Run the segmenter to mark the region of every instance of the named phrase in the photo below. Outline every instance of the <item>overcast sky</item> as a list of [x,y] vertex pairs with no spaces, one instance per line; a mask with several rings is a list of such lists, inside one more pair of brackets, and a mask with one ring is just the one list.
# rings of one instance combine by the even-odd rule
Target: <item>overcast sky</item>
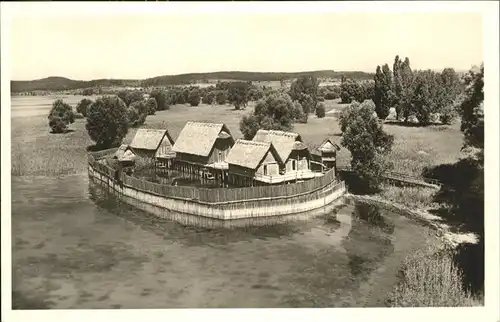
[[53,76],[62,76],[74,79],[121,78],[130,79],[151,77],[169,74],[236,70],[243,71],[293,72],[320,69],[374,71],[377,64],[389,63],[391,69],[395,54],[410,58],[413,69],[441,69],[447,67],[463,70],[483,61],[482,15],[471,13],[395,13],[328,13],[323,14],[304,14],[270,15],[254,14],[242,15],[216,14],[173,16],[149,15],[87,15],[60,17],[18,15],[12,18],[11,33],[11,78],[15,80],[27,80]]

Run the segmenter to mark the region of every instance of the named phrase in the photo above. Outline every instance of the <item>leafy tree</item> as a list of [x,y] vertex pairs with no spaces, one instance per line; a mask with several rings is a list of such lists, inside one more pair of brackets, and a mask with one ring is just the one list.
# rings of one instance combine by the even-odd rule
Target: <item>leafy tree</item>
[[50,119],[49,120],[49,126],[51,129],[53,133],[63,133],[67,131],[67,125],[65,121],[60,117],[56,116]]
[[392,89],[392,75],[388,65],[384,64],[381,70],[380,66],[377,66],[376,73],[374,78],[375,82],[374,91],[374,95],[373,100],[375,104],[376,108],[376,113],[380,119],[385,119],[389,115],[389,111],[391,107],[393,98]]
[[483,89],[484,85],[484,66],[482,63],[479,68],[473,68],[465,75],[464,80],[466,86],[464,99],[459,106],[459,109],[461,117],[461,130],[464,134],[464,142],[465,146],[484,150],[484,108],[483,104],[484,98],[484,93]]
[[432,102],[431,91],[429,85],[429,77],[423,73],[417,73],[417,76],[415,78],[415,91],[411,101],[411,104],[418,120],[420,125],[426,125],[430,123],[430,116],[432,112]]
[[147,112],[148,115],[154,115],[157,109],[157,102],[155,98],[149,97],[146,102]]
[[378,188],[382,173],[387,170],[390,166],[385,157],[390,151],[394,140],[393,136],[384,132],[382,125],[376,116],[374,102],[367,100],[360,104],[355,102],[341,115],[342,139],[341,144],[349,150],[352,156],[351,163],[352,168],[369,190]]
[[227,90],[220,90],[216,91],[216,100],[217,104],[221,105],[225,105],[227,102],[228,98],[228,94]]
[[392,105],[396,106],[396,110],[397,110],[400,103],[400,100],[401,94],[403,90],[403,85],[401,79],[401,65],[403,62],[399,59],[399,55],[395,55],[397,56],[394,59],[394,64],[392,65],[393,81],[393,89],[394,93]]
[[126,135],[128,131],[128,126],[127,107],[123,101],[117,96],[103,96],[90,105],[88,109],[86,129],[91,139],[95,142],[97,147],[102,148],[108,148],[118,146]]
[[323,103],[319,103],[316,109],[316,115],[318,118],[322,118],[325,117],[326,113],[325,112],[325,105]]
[[345,103],[350,103],[354,101],[364,101],[365,99],[365,95],[363,86],[358,82],[348,79],[350,80],[345,80],[341,85],[341,91],[340,95],[342,103],[347,104]]
[[168,110],[170,107],[170,102],[167,96],[167,93],[163,90],[155,89],[150,93],[150,97],[156,100],[157,108],[156,110],[159,111]]
[[87,109],[90,104],[92,104],[92,100],[85,98],[84,98],[77,104],[76,111],[81,114],[85,117],[86,117],[87,113]]
[[240,121],[240,130],[243,134],[245,140],[250,140],[254,137],[257,132],[261,127],[261,126],[259,122],[259,118],[253,115],[244,115]]
[[413,94],[414,87],[413,82],[414,78],[412,68],[411,70],[410,62],[407,56],[404,61],[400,66],[399,71],[399,76],[401,83],[401,90],[400,94],[398,98],[398,105],[396,105],[396,112],[398,121],[402,113],[406,124],[409,120],[409,118],[413,113],[412,106],[411,102]]
[[445,68],[441,73],[439,90],[442,92],[439,96],[440,98],[440,107],[438,108],[440,115],[440,119],[442,123],[446,124],[450,124],[457,115],[455,105],[458,98],[461,92],[460,81],[458,75],[453,68]]
[[307,116],[304,112],[302,105],[297,101],[295,101],[293,102],[292,111],[292,118],[293,118],[295,122],[303,123],[307,123]]
[[71,106],[60,99],[57,99],[53,104],[48,116],[49,124],[53,133],[62,133],[66,131],[69,124],[74,123],[75,118],[73,110]]
[[242,118],[240,122],[240,129],[246,139],[252,139],[258,129],[275,130],[280,130],[287,131],[291,130],[294,119],[294,104],[288,94],[278,93],[276,94],[270,95],[258,101],[256,104],[253,114]]
[[212,105],[215,100],[215,92],[213,91],[209,91],[203,96],[202,101],[202,103],[205,104]]
[[128,107],[127,112],[128,117],[129,121],[129,126],[136,127],[141,125],[144,124],[148,114],[149,110],[148,106],[146,102],[147,101],[135,101]]
[[198,106],[201,100],[200,93],[198,89],[196,87],[189,92],[188,99],[188,103],[192,106]]
[[117,93],[119,98],[123,100],[124,103],[128,106],[134,102],[143,100],[144,96],[144,95],[141,91],[135,90],[132,91],[128,90],[122,90]]
[[264,93],[263,89],[256,87],[249,89],[248,96],[250,101],[257,101],[262,98],[264,97]]
[[248,102],[249,98],[250,84],[246,82],[231,82],[228,88],[228,99],[231,104],[234,104],[236,110],[243,108],[245,108]]
[[[319,81],[316,77],[310,76],[304,76],[299,78],[292,82],[289,92],[290,96],[293,101],[299,101],[303,107],[306,106],[303,113],[310,113],[315,111],[318,101]],[[308,100],[308,102],[304,104],[304,100]]]

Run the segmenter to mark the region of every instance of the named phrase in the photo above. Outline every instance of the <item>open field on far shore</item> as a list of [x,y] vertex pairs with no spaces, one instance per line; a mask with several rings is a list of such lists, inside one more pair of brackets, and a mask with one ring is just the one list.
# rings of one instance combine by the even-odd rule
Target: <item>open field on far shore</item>
[[[93,144],[85,129],[85,119],[77,119],[70,127],[72,132],[64,134],[50,134],[46,115],[15,117],[11,119],[12,150],[12,175],[55,175],[85,172],[87,168],[86,159],[86,147]],[[449,126],[409,127],[397,124],[386,124],[384,129],[395,136],[395,143],[390,158],[395,164],[394,171],[420,175],[424,166],[453,162],[459,158],[463,137],[459,129],[459,123]],[[250,103],[246,110],[236,110],[230,105],[209,105],[201,104],[197,108],[186,105],[173,105],[170,110],[158,112],[154,115],[148,116],[146,122],[142,127],[159,128],[167,127],[175,140],[185,123],[190,120],[196,121],[223,122],[228,126],[235,138],[241,138],[242,134],[239,130],[239,122],[242,116],[253,111],[254,103]],[[294,130],[301,135],[305,143],[311,147],[317,146],[328,136],[340,145],[341,133],[335,113],[327,113],[332,110],[340,110],[345,106],[335,101],[325,101],[327,116],[319,120],[315,115],[310,115],[307,124],[295,124]],[[342,149],[338,155],[338,166],[347,165],[350,159],[349,151]],[[137,129],[131,128],[123,143],[130,143]],[[46,104],[50,97],[40,97],[40,104]]]

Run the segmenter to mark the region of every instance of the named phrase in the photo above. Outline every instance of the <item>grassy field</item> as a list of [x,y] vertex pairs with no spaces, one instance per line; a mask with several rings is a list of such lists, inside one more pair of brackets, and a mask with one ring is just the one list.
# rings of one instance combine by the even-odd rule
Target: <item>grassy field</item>
[[[79,119],[69,127],[74,131],[66,134],[50,134],[46,116],[12,117],[12,175],[56,175],[82,172],[86,170],[86,147],[93,144],[85,129],[85,119]],[[462,135],[459,129],[459,123],[448,126],[411,127],[400,125],[386,124],[384,129],[395,136],[395,143],[390,158],[395,164],[395,171],[420,175],[423,167],[456,161],[459,157],[462,143]],[[236,110],[230,105],[218,105],[212,106],[201,104],[198,108],[185,105],[173,105],[170,110],[157,112],[156,115],[149,116],[142,127],[153,128],[168,128],[174,139],[178,136],[185,123],[190,120],[197,121],[222,122],[226,124],[237,139],[242,137],[239,127],[239,122],[242,116],[252,112],[254,104],[250,103],[246,110]],[[327,116],[321,119],[311,114],[307,124],[295,124],[294,130],[301,135],[305,143],[312,147],[319,145],[328,136],[340,145],[341,132],[334,112],[345,107],[336,101],[325,101]],[[345,148],[338,153],[338,166],[347,165],[350,159],[350,154]],[[131,128],[123,143],[130,143],[137,129]]]

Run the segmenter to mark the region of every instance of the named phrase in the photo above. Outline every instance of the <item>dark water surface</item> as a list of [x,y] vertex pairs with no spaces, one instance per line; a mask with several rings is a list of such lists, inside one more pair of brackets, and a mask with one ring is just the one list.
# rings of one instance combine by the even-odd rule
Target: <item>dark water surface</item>
[[45,177],[12,177],[13,308],[132,308],[263,307],[336,307],[383,306],[386,298],[396,281],[396,275],[402,260],[411,249],[422,247],[429,238],[429,230],[404,217],[389,213],[378,214],[354,205],[347,205],[318,214],[312,218],[259,227],[221,228],[205,228],[186,225],[154,217],[117,201],[90,185],[86,174],[55,178]]

